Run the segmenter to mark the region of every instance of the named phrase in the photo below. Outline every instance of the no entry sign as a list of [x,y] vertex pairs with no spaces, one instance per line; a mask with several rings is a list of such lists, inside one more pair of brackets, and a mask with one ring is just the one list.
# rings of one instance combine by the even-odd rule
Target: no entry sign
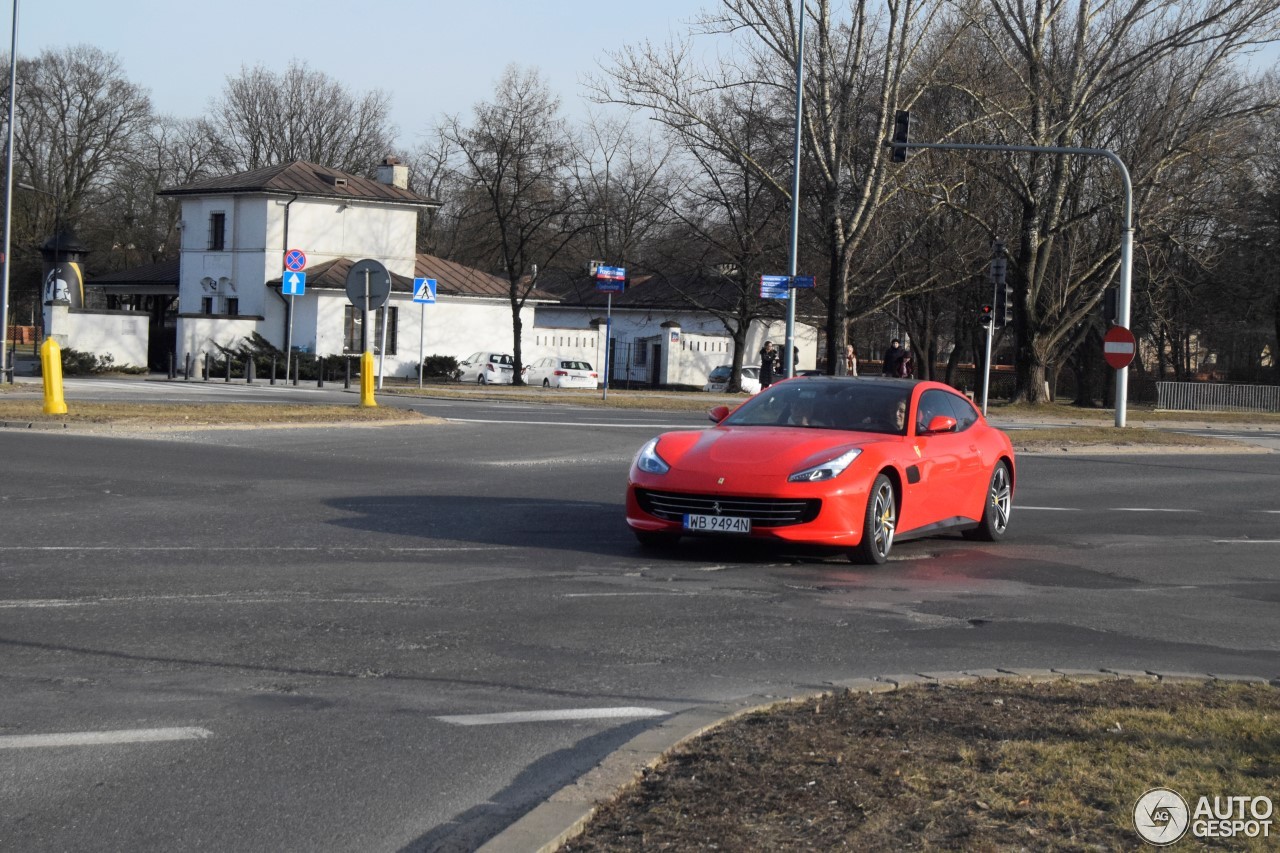
[[1132,361],[1136,353],[1136,339],[1130,330],[1122,326],[1113,326],[1104,337],[1103,355],[1106,361],[1113,369],[1121,370],[1127,367]]

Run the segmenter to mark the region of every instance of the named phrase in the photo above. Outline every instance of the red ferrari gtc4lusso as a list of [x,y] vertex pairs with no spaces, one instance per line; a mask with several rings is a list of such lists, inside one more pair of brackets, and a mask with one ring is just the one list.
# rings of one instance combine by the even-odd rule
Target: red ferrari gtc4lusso
[[627,522],[643,546],[668,546],[684,535],[737,537],[847,548],[854,562],[885,563],[894,542],[958,529],[971,538],[994,541],[1006,535],[1015,480],[1015,456],[1007,435],[990,426],[969,400],[942,383],[885,378],[803,377],[777,383],[731,412],[723,405],[708,413],[716,426],[704,430],[669,432],[652,439],[638,452],[630,472],[626,506]]

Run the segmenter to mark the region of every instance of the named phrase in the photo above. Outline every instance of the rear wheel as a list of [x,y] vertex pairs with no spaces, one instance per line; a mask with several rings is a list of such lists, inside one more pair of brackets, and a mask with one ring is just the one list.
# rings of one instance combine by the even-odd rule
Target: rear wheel
[[671,549],[678,543],[680,536],[675,534],[658,531],[641,530],[634,527],[632,531],[642,549],[654,551]]
[[482,371],[477,377],[477,385],[483,385],[487,384],[485,376]]
[[892,547],[897,518],[896,499],[892,483],[886,475],[881,474],[876,477],[871,490],[865,512],[862,539],[850,555],[852,562],[875,565],[885,563]]
[[544,378],[543,383],[542,383],[544,388],[548,388],[550,387],[550,383],[548,379]]
[[1000,460],[993,471],[984,506],[984,510],[978,526],[963,533],[966,538],[991,542],[998,541],[1004,537],[1007,531],[1012,507],[1012,486],[1010,472],[1006,462]]

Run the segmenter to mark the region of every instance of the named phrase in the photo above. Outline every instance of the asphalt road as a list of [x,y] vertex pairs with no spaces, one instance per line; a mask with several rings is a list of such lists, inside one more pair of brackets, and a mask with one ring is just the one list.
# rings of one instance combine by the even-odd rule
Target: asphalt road
[[407,427],[211,431],[155,440],[0,429],[0,848],[20,850],[471,850],[657,718],[690,706],[758,693],[784,695],[844,678],[901,672],[1011,667],[1121,668],[1280,676],[1280,456],[1023,456],[1010,540],[995,546],[945,538],[901,544],[885,568],[854,567],[835,554],[734,547],[728,542],[693,542],[666,559],[640,552],[621,520],[624,473],[636,448],[661,428],[705,423],[694,415],[459,401],[414,403],[450,423]]

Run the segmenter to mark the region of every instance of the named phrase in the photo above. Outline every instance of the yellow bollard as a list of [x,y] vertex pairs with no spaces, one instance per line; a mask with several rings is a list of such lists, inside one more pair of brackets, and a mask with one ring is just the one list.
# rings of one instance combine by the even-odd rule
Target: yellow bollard
[[60,346],[50,337],[41,345],[41,353],[44,399],[43,413],[48,414],[66,414],[68,410],[64,398]]
[[365,351],[361,358],[361,407],[378,407],[374,395],[375,381],[373,352]]

